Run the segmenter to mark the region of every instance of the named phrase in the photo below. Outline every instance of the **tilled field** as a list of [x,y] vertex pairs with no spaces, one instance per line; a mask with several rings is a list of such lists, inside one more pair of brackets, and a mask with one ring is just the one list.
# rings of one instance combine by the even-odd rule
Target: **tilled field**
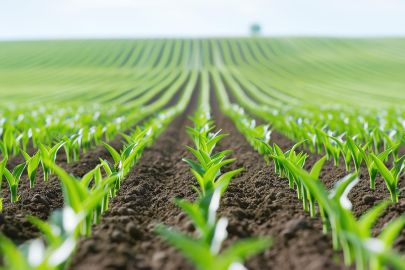
[[[115,197],[109,200],[109,210],[103,212],[100,225],[92,225],[91,236],[80,238],[76,251],[68,264],[70,269],[195,269],[186,258],[154,232],[155,225],[164,223],[194,237],[197,233],[190,219],[173,201],[176,196],[194,202],[198,195],[191,186],[198,183],[183,158],[195,159],[185,145],[193,146],[193,142],[185,131],[186,125],[193,125],[189,118],[198,108],[211,113],[218,130],[231,135],[219,141],[214,152],[233,150],[226,158],[237,158],[234,162],[220,170],[224,173],[244,167],[242,172],[233,177],[222,198],[217,216],[226,216],[229,223],[223,249],[240,239],[251,237],[273,236],[274,244],[262,253],[247,260],[244,265],[249,269],[301,270],[324,269],[356,269],[344,265],[342,251],[333,251],[331,234],[323,235],[319,208],[315,219],[303,210],[303,201],[297,198],[297,192],[289,188],[289,180],[276,174],[273,162],[268,164],[242,134],[239,120],[254,124],[245,130],[251,131],[260,124],[268,123],[296,139],[307,135],[315,141],[324,139],[322,149],[331,146],[329,134],[349,141],[363,131],[368,135],[356,141],[381,144],[368,149],[368,154],[388,147],[385,135],[394,130],[390,138],[399,148],[402,111],[395,107],[382,111],[353,110],[357,102],[393,104],[401,103],[403,98],[395,92],[401,81],[384,94],[371,79],[380,78],[382,86],[388,76],[375,76],[366,70],[372,66],[356,69],[367,87],[358,87],[356,74],[348,74],[340,60],[329,68],[341,76],[330,76],[323,72],[329,58],[337,59],[334,49],[327,53],[321,42],[309,39],[305,42],[298,40],[238,40],[215,39],[211,40],[144,40],[126,44],[124,55],[121,49],[108,50],[99,47],[115,64],[116,74],[110,70],[108,65],[97,74],[89,72],[93,79],[81,72],[74,72],[66,79],[67,71],[54,74],[61,85],[77,74],[76,82],[87,81],[89,85],[80,90],[75,83],[60,96],[42,85],[36,86],[44,90],[38,100],[51,103],[58,99],[77,100],[77,104],[61,109],[36,107],[32,113],[28,107],[19,112],[12,106],[0,111],[1,139],[6,142],[9,136],[13,137],[14,147],[20,146],[20,138],[32,131],[29,120],[34,118],[44,139],[43,144],[54,145],[55,133],[62,129],[65,143],[79,132],[97,128],[101,130],[101,139],[114,138],[109,144],[119,152],[124,146],[119,131],[128,129],[136,123],[143,125],[144,130],[158,128],[150,133],[163,131],[158,138],[143,136],[155,141],[144,150],[138,162],[123,179]],[[55,173],[44,183],[43,167],[39,166],[34,188],[30,188],[26,169],[22,175],[18,188],[19,200],[12,203],[10,190],[5,176],[2,181],[0,198],[4,198],[0,221],[0,232],[19,245],[42,235],[38,229],[27,220],[26,213],[46,221],[53,210],[66,206],[60,180]],[[359,176],[360,180],[347,196],[353,204],[352,212],[358,218],[371,208],[391,196],[383,179],[378,173],[375,190],[371,190],[367,168],[364,161]],[[120,163],[112,159],[110,152],[97,140],[98,146],[79,157],[80,161],[68,162],[64,148],[59,149],[55,164],[77,177],[82,177],[101,163],[100,158],[116,165]],[[402,193],[398,203],[391,203],[382,213],[371,230],[372,237],[376,237],[386,225],[401,216],[405,210],[405,201]],[[324,164],[319,179],[329,191],[338,180],[348,175],[341,155],[339,167],[335,167],[332,158]],[[290,150],[295,143],[276,130],[271,133],[270,144],[276,143],[284,152]],[[30,99],[30,93],[14,95],[12,83],[1,82],[9,102]],[[325,155],[313,153],[299,146],[296,152],[303,151],[309,154],[303,168],[308,171]],[[22,89],[35,82],[36,73],[24,80],[15,74],[14,65],[12,60],[9,75],[15,75],[14,81]],[[10,148],[6,168],[11,171],[25,160],[21,153],[14,157]],[[392,246],[403,255],[405,247],[405,233],[403,229]],[[303,42],[311,53],[316,43],[323,54],[319,57],[314,53],[310,62],[308,54],[299,52]],[[353,50],[345,60],[350,64],[353,56],[361,56],[357,63],[365,63],[362,55]],[[344,101],[348,107],[323,107],[326,101],[332,104]],[[52,66],[45,65],[43,73],[52,76]],[[305,62],[305,67],[320,66],[318,76],[314,70],[303,68]],[[84,149],[83,144],[88,142],[83,134],[78,149]],[[378,41],[369,41],[371,48],[380,48]],[[65,63],[60,64],[63,70],[71,59],[68,52]],[[398,67],[394,65],[390,76],[397,76]],[[384,56],[390,65],[395,54]],[[403,187],[404,174],[399,177],[399,188]],[[27,152],[31,156],[38,150],[31,147]],[[337,47],[333,39],[323,41]],[[386,164],[391,169],[392,159],[392,155]],[[173,120],[166,128],[165,119]],[[150,48],[150,54],[143,53],[145,48]],[[52,63],[55,56],[50,55],[48,60]],[[352,43],[365,51],[361,44]],[[85,109],[83,104],[93,104]],[[45,110],[43,117],[37,114]],[[352,161],[352,172],[356,169]],[[400,156],[404,154],[401,145]],[[92,135],[95,142],[96,131]],[[0,265],[4,264],[0,255]]]
[[[145,150],[138,164],[123,183],[116,197],[111,200],[109,211],[103,213],[101,224],[93,227],[92,237],[81,239],[76,255],[74,255],[70,269],[193,269],[189,263],[172,247],[165,243],[153,233],[154,225],[162,222],[193,234],[194,229],[192,224],[181,210],[172,203],[175,196],[192,200],[197,197],[190,185],[196,182],[183,158],[193,158],[185,146],[192,144],[191,140],[184,131],[185,125],[190,124],[186,112],[171,123],[150,148]],[[248,260],[246,266],[250,269],[347,269],[341,261],[341,254],[332,251],[330,235],[323,235],[320,218],[312,219],[302,208],[302,201],[297,199],[295,191],[288,189],[288,179],[281,179],[274,172],[274,164],[267,165],[263,158],[249,145],[230,120],[217,112],[214,116],[216,125],[232,135],[217,144],[217,150],[234,149],[231,158],[237,158],[236,162],[225,169],[229,170],[244,167],[244,171],[235,177],[224,194],[219,213],[229,218],[228,237],[225,245],[242,237],[272,235],[276,243],[262,254]],[[5,199],[3,212],[0,217],[1,231],[19,244],[36,236],[38,232],[25,218],[24,214],[30,214],[43,219],[47,218],[52,210],[63,206],[63,198],[58,177],[53,175],[49,182],[42,182],[42,174],[40,170],[35,188],[29,189],[27,176],[23,176],[19,190],[23,199],[13,204],[9,202],[9,190],[3,181],[2,195]],[[368,174],[363,172],[362,179],[349,195],[353,205],[354,212],[359,216],[376,203],[389,196],[381,177],[377,178],[376,191],[369,189]],[[99,163],[97,157],[109,158],[109,153],[102,146],[81,157],[81,161],[67,165],[62,150],[56,161],[66,170],[77,176],[82,176]],[[327,161],[321,173],[321,181],[330,189],[334,182],[347,174],[343,165],[337,168]],[[382,214],[373,230],[373,234],[378,234],[385,224],[402,213],[405,206],[401,204],[392,204]],[[279,133],[273,131],[271,139],[283,149],[289,149],[294,144]],[[322,156],[310,153],[310,158],[306,161],[305,169],[309,169]],[[396,247],[403,252],[405,245],[405,233],[396,240]],[[16,156],[10,164],[22,162],[22,156]],[[112,145],[118,149],[122,146],[117,138]]]

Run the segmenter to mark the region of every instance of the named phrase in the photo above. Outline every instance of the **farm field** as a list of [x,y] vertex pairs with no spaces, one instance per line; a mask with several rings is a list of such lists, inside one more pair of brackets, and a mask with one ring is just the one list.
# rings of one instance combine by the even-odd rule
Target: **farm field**
[[251,38],[109,40],[79,40],[0,42],[0,265],[6,269],[244,269],[405,269],[405,203],[404,188],[405,136],[405,39],[271,38]]

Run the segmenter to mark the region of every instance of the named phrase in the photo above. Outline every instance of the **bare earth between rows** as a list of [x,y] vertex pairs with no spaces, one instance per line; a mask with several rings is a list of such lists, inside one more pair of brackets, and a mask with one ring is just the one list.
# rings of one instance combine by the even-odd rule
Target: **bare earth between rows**
[[[180,197],[193,201],[197,196],[189,184],[196,184],[187,164],[181,161],[182,158],[192,158],[185,145],[193,145],[184,130],[185,125],[190,124],[184,113],[174,121],[144,153],[138,164],[123,182],[116,198],[110,200],[110,210],[104,213],[101,224],[93,227],[92,237],[81,239],[77,252],[72,259],[71,269],[193,269],[189,263],[176,251],[153,233],[153,226],[161,221],[191,234],[195,233],[192,224],[181,210],[173,204],[173,197]],[[298,200],[295,191],[288,189],[288,180],[279,178],[274,172],[274,166],[266,164],[262,157],[251,147],[229,119],[218,114],[215,118],[217,126],[223,129],[223,133],[232,134],[217,145],[216,151],[231,149],[235,151],[228,158],[237,158],[236,162],[226,167],[225,171],[242,167],[246,169],[234,178],[224,194],[218,214],[229,218],[228,235],[225,246],[238,239],[251,236],[273,235],[276,243],[262,254],[248,260],[245,265],[250,269],[347,269],[341,261],[341,254],[333,251],[331,245],[331,237],[323,235],[320,219],[311,219],[307,213],[302,210],[302,201]],[[27,176],[23,175],[19,188],[20,198],[18,202],[11,204],[7,182],[3,179],[1,195],[4,208],[0,218],[0,230],[19,244],[37,236],[38,232],[23,216],[27,213],[46,220],[51,210],[64,206],[59,180],[53,175],[48,183],[43,182],[42,168],[38,173],[35,188],[30,189]],[[367,170],[364,166],[360,182],[350,191],[349,198],[353,204],[353,211],[358,216],[389,195],[382,178],[378,176],[375,191],[370,191]],[[108,151],[101,146],[82,156],[80,161],[67,165],[63,149],[58,155],[57,161],[65,170],[81,177],[99,163],[98,157],[110,159]],[[332,162],[326,162],[321,173],[321,181],[329,188],[338,180],[347,174],[343,164],[338,168],[334,167]],[[376,236],[385,224],[403,213],[405,207],[400,203],[390,205],[377,221],[372,232]],[[285,151],[295,144],[277,132],[273,132],[271,141],[276,143]],[[405,247],[405,234],[403,230],[395,243],[395,248],[403,252]],[[305,168],[309,169],[322,156],[310,153]],[[20,154],[9,161],[8,168],[12,168],[17,164],[25,162]],[[122,147],[119,138],[111,144],[118,150]]]

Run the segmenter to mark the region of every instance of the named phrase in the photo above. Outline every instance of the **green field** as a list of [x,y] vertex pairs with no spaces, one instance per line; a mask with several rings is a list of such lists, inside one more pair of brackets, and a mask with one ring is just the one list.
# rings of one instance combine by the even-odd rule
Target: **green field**
[[[159,254],[170,260],[173,250],[157,245],[166,239],[198,269],[211,270],[242,269],[246,259],[259,254],[260,264],[247,260],[248,265],[273,264],[274,256],[262,252],[275,246],[287,254],[286,245],[277,246],[280,235],[293,239],[300,228],[266,237],[258,228],[272,228],[280,223],[275,222],[263,227],[263,216],[272,214],[287,224],[294,224],[297,215],[321,226],[315,233],[329,235],[322,238],[330,255],[316,257],[348,269],[367,270],[405,269],[403,200],[405,155],[405,39],[281,38],[246,38],[28,41],[0,42],[0,210],[0,269],[67,269],[72,262],[80,265],[80,253],[85,236],[95,241],[102,239],[102,228],[115,228],[123,219],[112,220],[111,215],[137,215],[137,208],[128,211],[126,207],[146,194],[152,194],[141,206],[134,226],[134,217],[126,218],[124,224],[112,233],[105,245],[114,247],[132,237],[132,242],[118,250],[131,254],[124,264],[139,269],[158,269],[136,261]],[[237,192],[264,173],[252,167],[253,155],[260,155],[272,167],[265,180],[255,185],[261,191],[247,199]],[[226,196],[228,205],[239,206],[242,212],[250,207],[264,210],[259,214],[245,214],[240,226],[229,223],[226,215],[219,217],[217,210],[223,211],[221,197]],[[216,127],[213,121],[229,124],[243,135],[245,141],[228,150],[222,141],[236,139],[236,134],[220,134],[221,126]],[[172,204],[171,199],[180,194],[174,202],[178,207],[155,215],[141,207]],[[165,189],[152,189],[174,178],[187,182],[182,193],[170,186]],[[179,206],[191,224],[185,233],[182,222],[174,223]],[[270,188],[285,183],[285,192],[274,193]],[[48,207],[37,207],[52,190]],[[147,159],[157,158],[146,165],[138,166],[145,155]],[[127,184],[130,180],[142,187],[134,191]],[[99,269],[111,269],[100,257]],[[143,248],[160,250],[156,254],[139,251]],[[171,269],[187,269],[188,265],[182,262]],[[250,160],[244,156],[241,149],[249,149]],[[183,173],[184,161],[192,168]],[[139,249],[139,242],[151,240]],[[36,214],[33,209],[43,209],[44,213]],[[74,175],[83,166],[86,172]],[[190,138],[183,138],[184,128]],[[300,207],[290,206],[298,200]],[[165,145],[166,149],[158,149],[157,145]],[[311,242],[308,250],[317,245]],[[239,184],[232,186],[236,177]],[[262,164],[256,160],[253,167]],[[175,137],[176,143],[168,144]],[[306,224],[304,229],[314,228]]]

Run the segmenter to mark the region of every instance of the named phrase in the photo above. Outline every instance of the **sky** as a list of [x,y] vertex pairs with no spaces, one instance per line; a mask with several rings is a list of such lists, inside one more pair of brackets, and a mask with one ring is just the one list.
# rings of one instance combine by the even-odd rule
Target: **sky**
[[256,23],[261,26],[261,36],[325,36],[348,37],[405,37],[405,0],[240,0],[85,0],[5,0],[0,2],[0,40],[110,38],[190,37],[246,36],[250,35],[250,26]]

